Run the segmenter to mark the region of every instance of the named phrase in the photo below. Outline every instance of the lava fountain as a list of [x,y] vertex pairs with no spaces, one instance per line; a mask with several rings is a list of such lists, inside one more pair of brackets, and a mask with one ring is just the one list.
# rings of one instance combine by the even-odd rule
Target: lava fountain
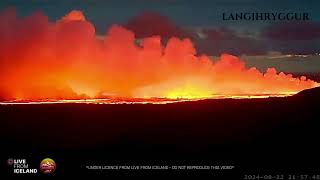
[[163,47],[160,37],[155,36],[137,40],[132,32],[118,25],[113,25],[107,32],[104,39],[97,38],[94,26],[85,17],[81,11],[73,11],[55,22],[50,22],[47,16],[38,11],[29,16],[21,18],[17,17],[14,9],[8,9],[0,14],[0,97],[1,101],[30,101],[39,102],[52,101],[67,102],[71,100],[79,102],[101,101],[122,102],[121,100],[133,102],[148,98],[151,103],[171,99],[186,99],[242,97],[249,98],[256,97],[285,96],[294,94],[302,90],[318,86],[317,82],[310,80],[303,76],[295,78],[290,74],[278,73],[275,68],[270,68],[265,72],[258,71],[255,67],[247,68],[242,60],[235,56],[227,54],[222,54],[219,59],[214,61],[205,55],[198,55],[190,39],[180,39],[173,37]]

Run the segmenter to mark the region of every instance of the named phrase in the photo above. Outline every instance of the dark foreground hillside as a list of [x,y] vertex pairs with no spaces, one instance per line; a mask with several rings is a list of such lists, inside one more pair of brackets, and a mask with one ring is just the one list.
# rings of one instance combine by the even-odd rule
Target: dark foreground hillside
[[[235,169],[208,172],[214,176],[228,176],[235,175],[243,178],[245,174],[255,173],[274,174],[319,174],[320,164],[319,134],[320,130],[319,112],[320,88],[306,90],[292,97],[282,98],[254,99],[244,99],[240,100],[230,99],[206,100],[163,105],[159,104],[114,105],[62,104],[40,105],[0,105],[0,132],[3,152],[1,156],[2,162],[9,158],[24,158],[37,167],[42,158],[49,157],[56,161],[58,167],[55,175],[74,174],[102,174],[109,175],[119,171],[92,171],[86,169],[85,165],[130,165],[134,166],[143,165],[233,165]],[[156,173],[168,173],[168,170],[160,170]],[[194,173],[202,173],[206,171],[193,170]],[[136,173],[137,171],[132,170],[125,173]]]

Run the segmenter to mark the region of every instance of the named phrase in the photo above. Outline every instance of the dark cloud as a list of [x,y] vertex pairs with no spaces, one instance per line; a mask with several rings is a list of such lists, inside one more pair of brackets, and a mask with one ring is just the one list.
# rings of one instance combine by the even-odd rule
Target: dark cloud
[[[320,31],[316,31],[319,25],[315,23],[283,24],[279,24],[271,25],[265,28],[259,33],[253,33],[249,31],[241,32],[234,28],[223,26],[208,28],[198,27],[200,28],[183,28],[176,24],[168,17],[159,14],[155,12],[148,11],[133,17],[124,26],[135,33],[136,38],[143,38],[156,35],[160,35],[164,43],[171,37],[186,38],[191,38],[198,53],[198,54],[217,55],[224,53],[230,53],[236,55],[240,55],[244,54],[249,55],[260,55],[265,54],[270,51],[278,51],[287,54],[310,54],[315,53],[319,50],[314,45],[320,43],[312,38],[319,37]],[[199,33],[200,29],[201,36]]]
[[124,26],[135,33],[136,38],[141,38],[148,37],[156,35],[160,35],[165,40],[171,37],[186,38],[190,38],[194,43],[199,54],[216,55],[228,52],[236,55],[247,54],[262,54],[267,51],[266,46],[258,40],[254,38],[247,35],[243,37],[238,33],[232,29],[227,27],[220,27],[208,29],[202,29],[201,27],[203,35],[207,38],[202,38],[197,35],[197,29],[185,29],[179,26],[172,21],[169,17],[163,16],[155,12],[144,12],[130,19]]
[[261,38],[265,39],[266,42],[271,46],[272,50],[280,52],[284,54],[312,54],[319,53],[320,49],[320,23],[316,22],[291,22],[289,23],[281,23],[272,24],[262,29],[260,33]]
[[273,24],[268,26],[262,30],[261,35],[265,38],[273,40],[287,41],[288,40],[307,40],[320,39],[320,23],[314,22],[291,22],[289,23]]
[[284,41],[274,40],[270,40],[268,41],[267,41],[270,45],[273,51],[278,51],[284,54],[312,54],[319,53],[320,49],[320,40],[290,40]]
[[226,27],[216,27],[218,28],[204,29],[203,32],[207,38],[198,40],[196,44],[200,54],[201,53],[212,55],[217,55],[228,52],[237,55],[245,54],[252,55],[265,54],[269,49],[266,43],[262,40],[254,36],[249,36],[249,34],[241,34],[230,28]]
[[210,55],[218,55],[226,52],[238,55],[244,54],[251,55],[262,55],[272,51],[278,51],[284,54],[312,54],[319,53],[320,49],[320,23],[312,22],[290,22],[292,23],[277,24],[273,24],[261,29],[261,32],[254,34],[250,34],[250,32],[240,32],[228,27],[217,27],[209,29],[204,29],[203,32],[207,39],[200,39],[196,41],[196,45],[199,52]]
[[155,12],[148,11],[140,14],[130,19],[124,26],[128,29],[134,32],[136,36],[136,38],[141,38],[148,37],[156,35],[160,35],[162,38],[167,39],[171,37],[176,37],[181,38],[190,37],[190,36],[187,31],[184,30],[173,22],[172,20],[165,16],[163,16]]
[[228,26],[218,26],[210,28],[199,27],[189,28],[183,28],[173,22],[170,18],[157,13],[148,11],[149,12],[144,12],[130,19],[125,25],[126,28],[134,32],[137,38],[142,38],[156,35],[160,35],[164,42],[171,37],[186,38],[190,38],[193,42],[198,54],[217,55],[224,53],[230,53],[236,55],[240,55],[244,54],[249,55],[262,55],[272,51],[278,51],[284,54],[313,54],[319,52],[320,38],[320,23],[308,22],[273,24],[263,28],[260,32],[250,31],[240,31],[234,27],[232,28]]

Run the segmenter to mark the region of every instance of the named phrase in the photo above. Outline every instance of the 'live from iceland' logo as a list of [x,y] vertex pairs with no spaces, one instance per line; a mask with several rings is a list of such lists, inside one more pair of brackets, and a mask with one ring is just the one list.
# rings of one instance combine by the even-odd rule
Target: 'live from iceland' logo
[[34,174],[38,172],[36,168],[29,168],[29,164],[27,163],[26,159],[17,159],[9,158],[7,161],[8,166],[13,166],[13,173],[22,174]]

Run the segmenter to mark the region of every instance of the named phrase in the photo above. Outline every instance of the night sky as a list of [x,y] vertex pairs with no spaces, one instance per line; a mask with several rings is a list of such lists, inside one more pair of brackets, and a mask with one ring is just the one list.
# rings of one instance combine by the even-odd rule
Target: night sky
[[[182,38],[191,38],[195,45],[199,53],[204,53],[213,56],[217,56],[225,52],[240,56],[245,56],[249,64],[254,64],[262,69],[269,64],[275,66],[281,70],[288,71],[296,71],[301,72],[305,71],[320,72],[320,65],[318,56],[320,44],[320,1],[314,0],[303,1],[295,0],[286,0],[282,1],[276,0],[263,1],[243,0],[203,0],[199,1],[175,0],[67,0],[63,1],[53,0],[2,0],[0,4],[1,11],[9,7],[15,7],[19,16],[25,16],[30,14],[35,11],[41,11],[45,13],[52,22],[59,19],[70,11],[75,9],[83,11],[87,19],[95,25],[97,35],[103,36],[111,24],[120,24],[135,32],[136,38],[141,38],[152,35],[160,35],[165,39],[175,36]],[[283,12],[287,13],[292,12],[305,12],[310,14],[312,20],[299,22],[287,21],[224,21],[222,18],[222,13],[238,13],[241,12],[255,12],[259,13],[270,12],[278,13]],[[257,62],[260,58],[270,60],[257,63],[252,63],[252,61]],[[297,56],[301,54],[308,55],[303,57]]]

